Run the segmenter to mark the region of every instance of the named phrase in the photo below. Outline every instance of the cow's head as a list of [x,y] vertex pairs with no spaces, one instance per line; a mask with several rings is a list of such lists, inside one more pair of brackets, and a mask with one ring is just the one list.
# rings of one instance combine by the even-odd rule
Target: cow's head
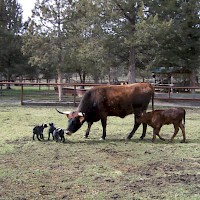
[[65,114],[67,116],[68,120],[68,126],[66,134],[71,135],[71,134],[76,132],[82,125],[83,124],[85,119],[85,115],[82,113],[77,111],[71,112],[67,111],[65,112],[61,112],[56,109],[60,114]]

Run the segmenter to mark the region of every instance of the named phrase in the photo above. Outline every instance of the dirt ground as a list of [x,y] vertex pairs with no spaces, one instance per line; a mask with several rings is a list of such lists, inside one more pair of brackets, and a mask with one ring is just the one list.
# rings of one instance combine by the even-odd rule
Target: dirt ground
[[[82,127],[80,131],[67,139],[65,143],[57,143],[51,140],[48,142],[46,134],[44,142],[32,141],[31,131],[33,127],[33,123],[36,119],[49,121],[53,120],[66,128],[66,120],[59,115],[55,114],[55,108],[47,107],[32,107],[16,106],[16,101],[14,105],[8,106],[1,106],[1,119],[0,117],[1,130],[7,130],[0,133],[0,200],[58,200],[62,199],[79,200],[110,200],[114,199],[121,200],[150,200],[154,199],[158,200],[162,199],[169,200],[173,199],[180,200],[200,200],[200,131],[199,127],[200,115],[200,110],[197,105],[179,104],[179,106],[186,107],[187,111],[187,143],[181,145],[182,136],[180,132],[173,143],[158,140],[152,145],[152,130],[148,129],[146,137],[143,141],[139,140],[141,130],[136,133],[130,142],[126,143],[124,139],[126,133],[128,133],[133,121],[132,116],[128,116],[124,119],[110,117],[108,121],[108,133],[105,141],[99,141],[102,130],[101,123],[95,123],[88,140],[82,138],[86,127]],[[162,130],[162,135],[166,138],[170,138],[172,133],[172,127],[167,128]],[[160,102],[156,102],[156,106],[177,107],[177,103]]]

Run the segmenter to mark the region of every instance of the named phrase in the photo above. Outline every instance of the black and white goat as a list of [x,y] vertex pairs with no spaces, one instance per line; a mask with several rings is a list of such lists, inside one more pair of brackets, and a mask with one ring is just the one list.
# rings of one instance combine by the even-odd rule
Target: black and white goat
[[56,128],[54,124],[55,123],[49,123],[49,127],[50,125],[48,135],[48,140],[50,140],[50,135],[52,134],[53,139],[54,141],[54,137],[53,133]]
[[39,125],[34,127],[33,130],[33,140],[35,140],[34,136],[35,137],[36,134],[38,140],[41,141],[41,139],[44,140],[44,137],[43,132],[44,128],[47,128],[48,127],[47,124],[42,124],[40,127]]
[[55,139],[57,143],[59,139],[60,136],[61,142],[63,142],[64,144],[65,140],[64,133],[64,129],[58,128],[53,131],[54,141]]

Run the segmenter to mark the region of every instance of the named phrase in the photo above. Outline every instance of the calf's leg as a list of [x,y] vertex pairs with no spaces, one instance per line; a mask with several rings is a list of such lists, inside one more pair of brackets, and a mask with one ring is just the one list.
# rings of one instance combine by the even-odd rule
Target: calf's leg
[[173,140],[177,134],[179,130],[179,125],[173,124],[174,126],[174,133],[170,140],[170,142],[173,142]]
[[182,139],[181,143],[185,143],[186,141],[185,128],[185,127],[182,123],[182,121],[179,126],[181,129],[183,137],[183,141]]
[[159,133],[157,134],[160,139],[161,140],[165,141],[166,140],[162,137],[161,137]]
[[160,132],[160,128],[154,128],[153,131],[153,135],[152,142],[155,142],[156,136],[157,135],[158,135],[160,139],[159,132]]

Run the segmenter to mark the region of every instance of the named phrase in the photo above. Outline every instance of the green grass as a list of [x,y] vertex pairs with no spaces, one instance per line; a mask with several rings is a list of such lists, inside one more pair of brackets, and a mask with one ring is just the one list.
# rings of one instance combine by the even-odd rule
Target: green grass
[[[44,132],[45,136],[45,141],[41,142],[37,141],[32,141],[32,129],[34,125],[45,123],[54,122],[57,127],[67,128],[67,120],[64,116],[57,113],[54,107],[25,107],[17,105],[10,106],[5,104],[0,107],[1,114],[0,119],[1,128],[0,135],[0,199],[6,200],[21,199],[54,199],[74,199],[99,200],[118,199],[122,200],[143,199],[186,199],[195,200],[200,199],[200,132],[199,128],[200,114],[200,110],[196,109],[187,109],[186,122],[186,129],[187,143],[181,144],[182,135],[180,131],[172,144],[167,141],[161,141],[157,138],[154,144],[151,142],[152,136],[152,129],[148,127],[146,138],[143,141],[139,140],[142,129],[140,128],[129,143],[125,143],[124,139],[131,130],[133,125],[133,114],[123,119],[112,117],[108,117],[107,136],[106,141],[100,141],[102,130],[100,122],[95,123],[92,127],[89,140],[83,139],[84,133],[87,127],[86,124],[76,133],[67,138],[67,142],[63,144],[52,141],[47,141],[47,128]],[[173,126],[169,125],[162,128],[161,135],[167,139],[172,136]],[[61,107],[60,110],[74,109]]]
[[[58,93],[55,91],[53,86],[48,87],[46,86],[26,86],[26,84],[23,88],[23,101],[40,102],[57,102],[58,100]],[[16,101],[16,100],[20,101],[21,99],[21,86],[13,86],[15,85],[11,86],[11,89],[6,89],[5,85],[0,91],[0,101]],[[73,101],[74,99],[74,98],[71,94],[63,95],[62,100],[66,102]],[[76,100],[80,100],[80,96],[79,98],[77,95]]]

